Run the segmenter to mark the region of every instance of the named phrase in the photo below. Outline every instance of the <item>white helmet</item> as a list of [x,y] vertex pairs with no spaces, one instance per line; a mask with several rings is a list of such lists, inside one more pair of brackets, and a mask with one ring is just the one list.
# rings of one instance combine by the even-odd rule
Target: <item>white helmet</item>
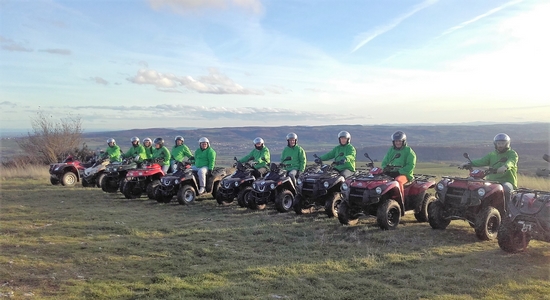
[[209,144],[210,143],[208,139],[209,138],[203,137],[201,137],[198,142],[200,143],[198,144],[203,143],[204,143],[204,142]]
[[116,142],[114,138],[110,138],[107,140],[107,144],[113,143],[113,145],[116,145]]
[[349,132],[345,131],[341,131],[340,133],[339,131],[338,138],[339,142],[341,137],[346,137],[347,139],[347,143],[345,144],[349,144],[351,139],[351,136]]
[[254,144],[258,144],[259,143],[264,144],[264,140],[260,137],[256,137],[253,141]]

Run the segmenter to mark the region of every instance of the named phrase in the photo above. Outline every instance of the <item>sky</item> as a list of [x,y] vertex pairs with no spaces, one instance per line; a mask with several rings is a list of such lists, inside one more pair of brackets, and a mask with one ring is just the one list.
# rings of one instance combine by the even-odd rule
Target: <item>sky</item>
[[548,37],[550,1],[530,0],[361,0],[110,0],[0,0],[0,119],[2,131],[30,130],[33,118],[40,112],[56,121],[65,118],[80,118],[84,131],[154,128],[176,128],[356,124],[444,124],[478,122],[548,122],[550,114],[550,74],[550,41]]

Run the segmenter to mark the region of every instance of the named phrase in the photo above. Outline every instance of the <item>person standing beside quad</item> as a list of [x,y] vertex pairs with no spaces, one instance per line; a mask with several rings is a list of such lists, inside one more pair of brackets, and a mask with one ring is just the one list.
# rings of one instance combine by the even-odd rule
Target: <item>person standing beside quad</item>
[[297,145],[298,135],[292,132],[286,136],[287,142],[287,146],[283,150],[281,157],[281,162],[283,162],[287,157],[291,157],[290,161],[286,161],[286,167],[284,168],[287,172],[287,174],[292,180],[295,185],[296,181],[296,178],[299,177],[300,173],[304,171],[307,162],[306,153],[302,147]]
[[170,166],[170,156],[171,158],[170,152],[167,147],[164,146],[164,141],[161,137],[157,137],[154,141],[155,148],[153,150],[153,154],[151,158],[151,159],[155,160],[156,159],[161,160],[163,161],[158,163],[162,166],[162,169],[165,174],[168,173],[168,170]]
[[140,139],[137,137],[132,137],[131,139],[131,143],[132,145],[128,151],[121,156],[124,158],[133,158],[137,156],[141,157],[140,158],[139,161],[142,161],[148,158],[146,154],[145,149],[141,144],[140,146]]
[[[504,189],[504,193],[506,204],[510,199],[512,190],[517,189],[517,172],[518,154],[514,150],[510,148],[510,137],[504,133],[499,133],[494,137],[493,142],[495,150],[481,158],[467,163],[462,164],[461,168],[477,167],[488,166],[496,169],[496,173],[486,175],[486,179],[490,181],[496,181],[500,183]],[[501,158],[506,158],[506,161],[505,161]]]
[[191,159],[193,158],[192,154],[190,150],[187,145],[184,144],[184,138],[181,136],[176,136],[175,139],[175,145],[171,150],[171,158],[170,162],[171,168],[171,172],[176,172],[177,168],[177,163],[183,161],[184,157]]
[[268,166],[270,162],[270,152],[268,148],[264,144],[264,140],[260,137],[256,137],[253,142],[255,148],[247,155],[238,160],[239,162],[244,163],[249,162],[247,161],[252,160],[255,162],[253,175],[257,178],[262,177],[268,170]]
[[154,148],[152,146],[152,140],[148,137],[143,140],[143,146],[145,150],[146,158],[147,159],[151,159],[153,155],[153,150]]
[[108,146],[105,151],[105,156],[109,158],[111,162],[122,161],[121,153],[121,149],[120,148],[116,143],[115,139],[110,137],[107,141]]
[[416,153],[407,145],[406,138],[406,134],[401,131],[396,131],[392,136],[392,147],[387,152],[382,161],[381,166],[385,173],[392,174],[392,177],[400,184],[400,191],[404,191],[403,187],[405,183],[413,180],[414,176],[413,174],[416,163]]
[[315,159],[315,163],[321,164],[325,160],[334,159],[334,161],[340,163],[333,167],[345,178],[349,177],[355,172],[356,150],[350,143],[351,139],[350,133],[346,131],[341,131],[338,135],[339,145],[337,146],[331,151]]
[[209,140],[205,137],[201,137],[199,140],[199,148],[195,150],[194,157],[194,164],[192,167],[193,171],[197,171],[199,182],[199,189],[198,194],[202,194],[205,192],[206,176],[209,171],[211,172],[215,167],[216,153],[210,146]]

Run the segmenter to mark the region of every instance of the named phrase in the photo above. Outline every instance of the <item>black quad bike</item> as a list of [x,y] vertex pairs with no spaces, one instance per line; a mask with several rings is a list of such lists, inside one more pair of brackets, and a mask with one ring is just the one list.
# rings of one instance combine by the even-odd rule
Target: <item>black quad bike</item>
[[401,167],[392,165],[393,160],[401,156],[397,153],[385,169],[375,167],[372,160],[365,152],[365,157],[372,161],[366,165],[371,170],[358,172],[345,180],[341,187],[343,200],[339,207],[338,218],[342,225],[353,225],[357,224],[359,216],[364,215],[376,216],[378,226],[384,230],[392,230],[397,228],[403,215],[408,211],[414,211],[415,218],[420,222],[426,222],[428,217],[428,208],[435,199],[434,195],[430,192],[435,186],[435,176],[431,175],[415,174],[412,181],[404,185],[402,192],[400,185],[394,178],[400,174],[394,170]]
[[105,174],[102,178],[100,185],[103,191],[109,193],[116,193],[119,189],[122,194],[124,181],[129,170],[136,169],[139,161],[139,157],[135,158],[127,158],[120,162],[112,162],[111,164],[107,165],[104,172]]
[[[491,240],[497,237],[499,227],[505,210],[504,191],[502,185],[497,182],[484,179],[486,175],[497,172],[492,166],[484,171],[470,167],[466,167],[470,172],[468,178],[444,176],[436,185],[436,194],[437,200],[430,205],[428,210],[429,222],[430,226],[434,229],[445,229],[450,224],[451,220],[466,220],[475,230],[476,236],[481,240]],[[507,157],[502,157],[497,163],[506,161]],[[472,163],[467,153],[464,153],[464,157]]]
[[[336,217],[338,214],[338,209],[342,198],[340,188],[345,179],[338,171],[332,168],[340,162],[334,162],[331,164],[323,164],[321,162],[307,168],[299,177],[296,183],[297,193],[294,199],[294,211],[298,214],[311,213],[319,207],[324,207],[325,212],[328,217]],[[315,153],[314,158],[319,158]]]
[[[507,252],[514,253],[525,251],[530,241],[535,240],[550,242],[550,192],[520,188],[514,192],[508,204],[506,203],[507,212],[499,229],[497,238],[500,248]],[[546,153],[542,158],[549,162],[549,158]]]
[[[155,198],[160,202],[169,203],[176,194],[178,203],[182,205],[194,203],[198,195],[199,187],[199,181],[197,171],[193,171],[189,162],[178,163],[178,170],[173,174],[166,176],[161,179],[160,184],[155,191]],[[225,168],[221,167],[215,167],[213,170],[208,172],[206,176],[205,193],[211,193],[214,198],[216,198],[221,180],[226,174]]]
[[235,171],[231,174],[225,176],[221,181],[218,192],[216,194],[216,199],[219,204],[228,204],[233,202],[236,197],[239,207],[248,207],[248,195],[252,189],[252,182],[256,179],[253,174],[254,168],[254,162],[251,161],[244,163],[239,162],[235,156],[234,160],[236,161],[234,166],[236,167]]
[[295,186],[291,178],[287,174],[286,170],[282,169],[287,165],[283,163],[291,159],[292,158],[288,157],[281,164],[273,163],[270,164],[270,171],[262,178],[256,179],[252,184],[252,189],[248,195],[248,208],[255,210],[260,210],[265,209],[266,205],[271,202],[275,202],[275,208],[280,212],[289,212],[293,207],[296,190]]

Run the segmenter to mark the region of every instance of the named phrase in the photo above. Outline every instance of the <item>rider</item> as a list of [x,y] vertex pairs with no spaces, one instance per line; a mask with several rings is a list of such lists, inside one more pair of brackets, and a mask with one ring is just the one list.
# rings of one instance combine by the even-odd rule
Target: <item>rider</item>
[[171,150],[171,160],[170,162],[171,166],[171,170],[172,172],[176,172],[177,168],[177,163],[183,161],[184,157],[186,157],[190,159],[193,157],[191,152],[187,145],[184,144],[184,138],[181,136],[176,136],[175,139],[175,145]]
[[396,174],[394,179],[400,184],[400,191],[403,191],[403,185],[408,182],[414,179],[413,173],[416,163],[416,153],[407,145],[406,138],[406,134],[401,131],[397,131],[391,135],[392,141],[392,146],[387,152],[382,161],[381,166],[384,170],[385,173],[391,173]]
[[337,146],[331,151],[315,159],[315,162],[320,164],[324,160],[334,159],[338,164],[333,168],[340,172],[340,174],[346,178],[352,175],[355,171],[356,149],[350,144],[351,136],[349,132],[345,131],[341,131],[338,135],[339,145]]
[[201,194],[205,192],[206,174],[214,169],[216,157],[216,153],[214,149],[211,148],[209,140],[205,137],[201,137],[199,140],[199,148],[195,150],[194,157],[195,159],[192,167],[193,171],[197,171],[199,182],[199,189],[198,194]]
[[281,163],[285,158],[290,157],[291,159],[287,164],[285,168],[287,170],[287,174],[295,184],[296,178],[299,177],[299,173],[304,171],[307,162],[306,153],[302,147],[297,145],[298,135],[292,132],[286,135],[287,145],[284,149],[281,155]]
[[255,164],[254,165],[255,171],[254,169],[253,175],[257,178],[261,177],[267,172],[270,161],[270,152],[268,148],[264,144],[264,140],[260,137],[256,137],[253,141],[255,148],[247,155],[238,160],[239,162],[244,163],[250,160],[254,160]]
[[171,158],[170,152],[167,147],[164,146],[164,142],[163,138],[159,137],[154,140],[155,149],[154,147],[153,152],[152,158],[153,160],[157,159],[162,160],[162,161],[158,163],[162,165],[162,169],[165,174],[168,173],[168,170],[170,166],[170,156]]
[[[460,167],[464,168],[475,167],[489,166],[496,169],[496,174],[488,174],[486,177],[487,180],[500,182],[504,190],[505,198],[507,202],[510,200],[512,190],[517,189],[517,172],[518,154],[514,150],[510,148],[510,137],[504,133],[499,133],[494,137],[493,142],[495,149],[496,150],[491,152],[479,159],[470,161],[472,163],[465,163]],[[500,161],[504,156],[507,160],[504,162]]]
[[146,159],[151,159],[153,154],[153,150],[154,148],[152,146],[152,140],[148,137],[144,139],[143,142],[146,155]]
[[147,158],[146,151],[145,153],[145,148],[141,145],[140,144],[140,139],[137,137],[132,137],[131,140],[132,147],[125,153],[123,154],[123,158],[133,158],[139,155],[139,161],[141,161]]
[[116,142],[114,138],[109,138],[107,141],[108,146],[106,150],[105,151],[105,156],[109,158],[111,162],[120,161],[118,162],[122,161],[121,153],[122,154],[120,147],[116,144]]

